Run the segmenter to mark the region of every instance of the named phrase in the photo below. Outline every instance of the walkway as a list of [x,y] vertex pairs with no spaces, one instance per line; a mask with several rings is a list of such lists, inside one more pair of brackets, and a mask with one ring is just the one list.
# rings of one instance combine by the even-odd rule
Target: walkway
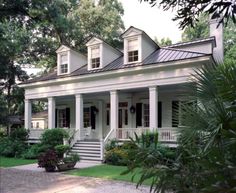
[[0,168],[0,193],[121,193],[125,192],[134,193],[148,193],[150,188],[144,187],[140,189],[136,189],[134,184],[123,182],[113,181],[95,178],[89,177],[79,177],[67,175],[60,173],[47,173],[41,170],[34,171],[29,169],[29,166],[27,171],[27,169],[5,168],[7,169]]

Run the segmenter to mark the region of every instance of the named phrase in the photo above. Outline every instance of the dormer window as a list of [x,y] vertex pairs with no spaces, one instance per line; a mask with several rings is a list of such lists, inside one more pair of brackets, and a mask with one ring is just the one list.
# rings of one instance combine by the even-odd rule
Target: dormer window
[[66,53],[64,53],[60,55],[60,73],[63,74],[68,73],[68,54]]
[[129,62],[134,62],[138,61],[138,39],[136,38],[137,39],[132,39],[128,40],[128,62],[131,63]]
[[94,46],[96,47],[92,47],[91,50],[91,65],[92,69],[97,68],[101,67],[100,66],[100,51],[99,46]]

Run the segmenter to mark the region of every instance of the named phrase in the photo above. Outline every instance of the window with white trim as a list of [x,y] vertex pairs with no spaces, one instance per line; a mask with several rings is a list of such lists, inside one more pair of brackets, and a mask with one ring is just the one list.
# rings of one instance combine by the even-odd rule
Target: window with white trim
[[96,47],[92,47],[91,50],[91,67],[92,69],[97,68],[101,67],[100,66],[100,51],[99,46],[94,46]]
[[60,73],[63,74],[68,73],[68,54],[66,53],[62,54],[60,56]]
[[136,38],[137,39],[132,39],[128,40],[128,62],[134,62],[138,61],[139,57],[138,59],[138,39]]

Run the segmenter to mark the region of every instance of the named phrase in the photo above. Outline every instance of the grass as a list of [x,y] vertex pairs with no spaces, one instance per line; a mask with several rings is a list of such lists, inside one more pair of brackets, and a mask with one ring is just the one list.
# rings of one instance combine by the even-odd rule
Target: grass
[[18,158],[14,158],[0,157],[0,167],[11,167],[16,166],[30,164],[38,162],[35,160],[24,159]]
[[[136,174],[132,182],[132,179],[133,173],[130,173],[125,175],[121,175],[121,173],[127,170],[127,167],[123,166],[104,165],[100,165],[98,166],[91,167],[89,168],[85,168],[74,170],[67,172],[67,174],[78,176],[82,176],[93,177],[102,178],[112,180],[117,180],[131,182],[137,183],[139,178],[141,177],[140,173],[136,170]],[[151,184],[151,180],[149,180],[144,182],[145,185],[149,185]]]

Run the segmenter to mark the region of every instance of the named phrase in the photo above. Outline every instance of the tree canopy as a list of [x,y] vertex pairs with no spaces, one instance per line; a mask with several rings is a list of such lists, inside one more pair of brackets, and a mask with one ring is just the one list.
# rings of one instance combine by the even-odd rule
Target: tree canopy
[[222,15],[222,19],[218,22],[223,22],[227,24],[230,18],[235,24],[236,22],[236,4],[235,0],[226,0],[222,1],[208,0],[200,1],[202,0],[184,0],[180,1],[176,0],[162,0],[159,2],[156,0],[138,0],[141,2],[146,2],[150,4],[151,4],[151,6],[159,5],[163,10],[176,10],[177,13],[173,20],[178,20],[180,25],[180,28],[184,28],[188,26],[194,26],[195,22],[198,21],[198,18],[200,14],[204,12],[212,16],[212,18],[216,17],[218,14]]

